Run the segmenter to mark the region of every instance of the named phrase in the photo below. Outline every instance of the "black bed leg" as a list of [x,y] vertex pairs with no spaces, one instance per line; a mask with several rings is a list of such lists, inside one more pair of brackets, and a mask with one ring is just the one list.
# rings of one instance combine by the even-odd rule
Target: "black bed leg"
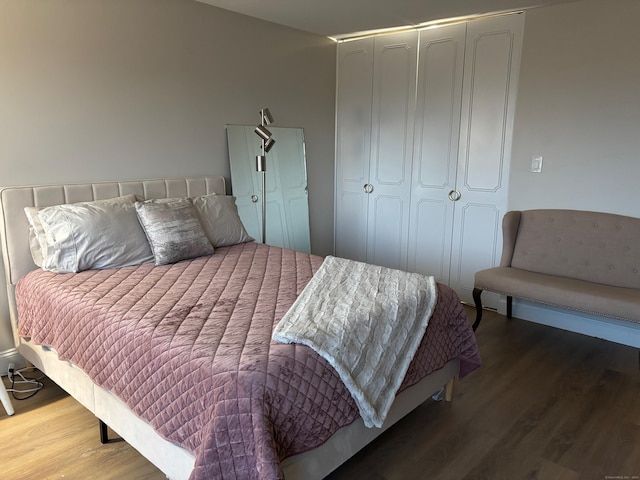
[[100,438],[100,440],[101,444],[105,444],[109,442],[107,425],[101,420],[99,420]]
[[475,303],[476,311],[476,319],[472,327],[473,331],[476,331],[480,323],[482,316],[482,308],[481,297],[482,289],[474,288],[472,294]]
[[507,318],[510,319],[512,318],[512,302],[513,298],[512,296],[508,296],[506,297],[507,305]]

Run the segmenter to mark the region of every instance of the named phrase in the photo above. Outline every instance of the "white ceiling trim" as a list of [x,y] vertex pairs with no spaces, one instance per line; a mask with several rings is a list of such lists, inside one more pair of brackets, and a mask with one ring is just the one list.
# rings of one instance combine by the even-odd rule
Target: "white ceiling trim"
[[579,0],[196,0],[196,1],[278,24],[336,39],[343,39],[388,29],[416,28],[426,26],[429,22],[482,16],[503,12],[521,11],[526,9],[556,4],[574,2]]
[[387,33],[394,33],[415,30],[424,30],[473,21],[476,20],[524,13],[524,10],[498,12],[482,15],[472,15],[447,19],[428,22],[419,25],[375,30],[360,32],[355,32],[351,34],[335,36],[331,38],[338,42],[349,41]]

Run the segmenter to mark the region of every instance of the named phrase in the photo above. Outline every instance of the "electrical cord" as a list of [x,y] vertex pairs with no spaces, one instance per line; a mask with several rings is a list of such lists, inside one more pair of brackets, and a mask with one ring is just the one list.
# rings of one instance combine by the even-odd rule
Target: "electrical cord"
[[[43,379],[43,375],[37,378],[32,378],[26,377],[21,373],[34,367],[27,367],[20,370],[9,369],[9,380],[11,384],[10,388],[6,389],[7,391],[11,393],[14,399],[19,400],[25,400],[34,396],[40,390],[44,387],[44,384],[38,380]],[[25,394],[29,394],[26,396],[21,396]]]

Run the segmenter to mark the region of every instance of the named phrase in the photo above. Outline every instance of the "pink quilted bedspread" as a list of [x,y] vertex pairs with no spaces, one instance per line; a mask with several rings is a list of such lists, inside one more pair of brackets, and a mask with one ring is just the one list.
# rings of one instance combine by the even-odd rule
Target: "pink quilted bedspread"
[[[279,344],[271,341],[272,328],[282,317],[322,262],[323,258],[253,243],[215,249],[215,255],[158,267],[148,264],[124,268],[57,275],[39,270],[26,275],[16,286],[21,336],[56,349],[61,359],[69,360],[84,370],[96,383],[116,394],[137,414],[148,421],[164,437],[196,453],[193,479],[232,478],[282,479],[279,462],[286,457],[312,449],[325,441],[334,431],[359,417],[355,403],[331,366],[306,346]],[[439,284],[437,304],[425,336],[401,388],[407,387],[453,358],[461,359],[461,377],[480,365],[475,339],[455,292]]]

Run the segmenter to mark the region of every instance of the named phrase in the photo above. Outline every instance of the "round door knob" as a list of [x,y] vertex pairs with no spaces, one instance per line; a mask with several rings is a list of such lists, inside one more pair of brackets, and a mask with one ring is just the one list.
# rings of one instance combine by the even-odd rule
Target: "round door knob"
[[451,190],[448,195],[449,199],[452,201],[458,201],[461,197],[461,193],[457,190]]
[[372,193],[374,189],[373,185],[369,184],[365,184],[363,187],[364,192],[368,194]]
[[252,195],[250,198],[253,203],[257,203],[259,201],[259,197],[256,195]]

